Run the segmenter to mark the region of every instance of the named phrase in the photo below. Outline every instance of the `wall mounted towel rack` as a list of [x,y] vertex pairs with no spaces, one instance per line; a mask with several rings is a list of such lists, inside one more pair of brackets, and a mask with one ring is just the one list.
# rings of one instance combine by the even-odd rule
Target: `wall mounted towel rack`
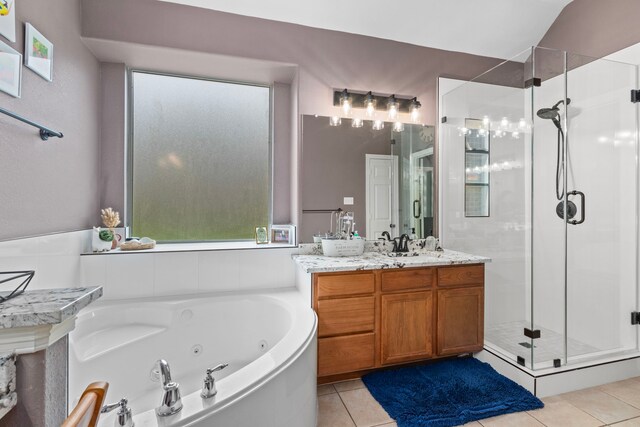
[[60,132],[54,131],[46,127],[36,123],[17,114],[2,108],[0,108],[0,113],[1,113],[25,123],[30,125],[39,129],[39,133],[42,140],[45,141],[54,136],[59,138],[63,138],[63,134]]

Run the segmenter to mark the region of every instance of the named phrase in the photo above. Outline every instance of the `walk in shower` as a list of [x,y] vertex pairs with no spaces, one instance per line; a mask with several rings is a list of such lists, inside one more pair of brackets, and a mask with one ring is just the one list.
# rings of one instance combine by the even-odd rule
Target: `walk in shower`
[[590,364],[638,355],[638,330],[633,313],[638,311],[638,108],[629,95],[638,87],[637,66],[542,48],[532,48],[469,82],[441,94],[440,157],[440,236],[444,247],[491,257],[493,261],[486,266],[485,325],[485,349],[508,361],[538,371]]

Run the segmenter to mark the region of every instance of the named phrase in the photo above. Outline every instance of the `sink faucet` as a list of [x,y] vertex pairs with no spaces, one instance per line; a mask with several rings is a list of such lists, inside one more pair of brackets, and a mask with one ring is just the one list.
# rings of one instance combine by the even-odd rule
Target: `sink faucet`
[[171,377],[169,364],[165,360],[161,359],[156,363],[158,363],[160,370],[163,388],[163,394],[161,404],[156,410],[157,415],[162,417],[172,415],[180,411],[183,407],[178,383],[172,381]]
[[388,231],[384,231],[381,233],[382,237],[378,238],[384,240],[385,236],[388,242],[392,240],[390,235]]
[[393,252],[404,253],[409,252],[408,245],[409,240],[410,242],[410,236],[409,238],[408,234],[404,234],[399,237],[400,238],[396,238],[392,241],[394,242],[393,248]]

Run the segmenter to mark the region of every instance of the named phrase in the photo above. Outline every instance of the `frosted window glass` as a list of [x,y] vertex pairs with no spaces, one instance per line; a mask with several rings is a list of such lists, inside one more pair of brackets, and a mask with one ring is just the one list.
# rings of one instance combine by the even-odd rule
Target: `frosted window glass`
[[268,225],[270,201],[270,88],[137,72],[133,72],[132,135],[132,234],[136,236],[148,236],[160,241],[239,240],[254,239],[255,227]]

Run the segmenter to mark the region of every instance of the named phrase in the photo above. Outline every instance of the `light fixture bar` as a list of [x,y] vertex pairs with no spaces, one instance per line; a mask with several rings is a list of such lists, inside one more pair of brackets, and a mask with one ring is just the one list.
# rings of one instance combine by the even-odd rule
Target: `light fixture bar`
[[[341,107],[342,105],[342,101],[347,94],[351,102],[351,108],[359,108],[363,109],[367,108],[367,101],[373,98],[376,111],[386,111],[390,96],[375,95],[370,92],[366,93],[353,93],[344,89],[342,90],[334,90],[333,105]],[[398,112],[403,113],[411,113],[413,107],[417,101],[417,97],[400,97],[393,95],[398,105]]]

